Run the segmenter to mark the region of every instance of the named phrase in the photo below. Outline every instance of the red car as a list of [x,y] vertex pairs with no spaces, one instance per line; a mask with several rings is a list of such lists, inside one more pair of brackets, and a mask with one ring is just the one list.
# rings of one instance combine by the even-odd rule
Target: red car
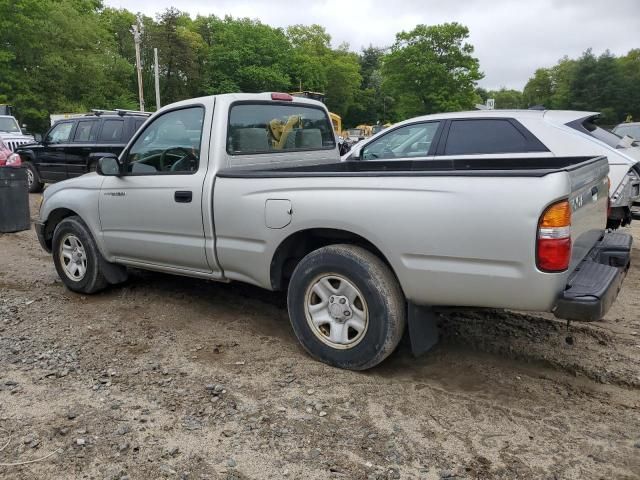
[[21,166],[21,159],[19,155],[13,152],[5,145],[0,138],[0,167],[8,166],[17,167]]

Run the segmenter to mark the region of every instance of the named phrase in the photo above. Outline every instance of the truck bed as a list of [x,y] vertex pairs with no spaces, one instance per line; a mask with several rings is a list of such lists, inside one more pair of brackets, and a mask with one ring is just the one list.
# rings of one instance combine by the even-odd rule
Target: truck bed
[[[271,261],[279,244],[292,234],[314,228],[348,232],[371,242],[393,268],[408,300],[417,304],[496,307],[549,311],[566,284],[569,275],[602,237],[606,220],[606,157],[565,157],[430,161],[357,161],[315,165],[225,169],[218,172],[213,201],[216,236],[216,253],[226,277],[269,288]],[[570,267],[565,273],[544,273],[536,268],[536,240],[539,216],[552,203],[564,199],[577,200],[571,232],[573,247]],[[266,226],[267,216],[274,214],[290,221],[281,229]],[[282,212],[267,212],[267,205],[284,205]]]

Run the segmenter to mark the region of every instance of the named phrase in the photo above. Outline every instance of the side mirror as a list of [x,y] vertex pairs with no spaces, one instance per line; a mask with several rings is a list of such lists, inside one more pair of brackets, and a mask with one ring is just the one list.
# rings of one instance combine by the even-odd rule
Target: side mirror
[[35,134],[34,135],[34,140],[37,142],[42,142],[43,138],[42,134],[37,133]]
[[99,159],[97,166],[96,171],[98,175],[107,176],[120,176],[122,173],[122,167],[119,161],[116,157],[107,156]]

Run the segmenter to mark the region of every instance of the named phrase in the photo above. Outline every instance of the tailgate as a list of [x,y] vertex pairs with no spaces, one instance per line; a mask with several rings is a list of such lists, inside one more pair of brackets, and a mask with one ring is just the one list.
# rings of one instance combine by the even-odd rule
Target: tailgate
[[608,176],[609,169],[607,157],[596,157],[591,162],[579,164],[568,170],[571,192],[569,199],[572,210],[571,235],[572,239],[572,256],[569,270],[573,271],[576,267],[603,236],[606,227],[608,204]]

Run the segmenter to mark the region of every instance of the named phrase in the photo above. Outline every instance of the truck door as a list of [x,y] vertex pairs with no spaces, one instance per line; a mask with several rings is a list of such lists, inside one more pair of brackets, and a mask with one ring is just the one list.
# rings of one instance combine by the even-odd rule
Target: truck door
[[205,118],[205,107],[198,105],[170,110],[157,117],[143,129],[121,156],[124,172],[120,177],[106,176],[102,186],[99,205],[103,239],[107,252],[125,263],[209,273],[213,270],[209,264],[215,265],[215,260],[208,261],[205,249],[205,236],[203,224],[203,184],[207,170],[209,129],[203,129]]
[[66,163],[66,149],[69,145],[73,131],[74,120],[57,122],[47,134],[43,143],[42,148],[37,150],[37,168],[42,180],[47,181],[56,182],[67,178]]

